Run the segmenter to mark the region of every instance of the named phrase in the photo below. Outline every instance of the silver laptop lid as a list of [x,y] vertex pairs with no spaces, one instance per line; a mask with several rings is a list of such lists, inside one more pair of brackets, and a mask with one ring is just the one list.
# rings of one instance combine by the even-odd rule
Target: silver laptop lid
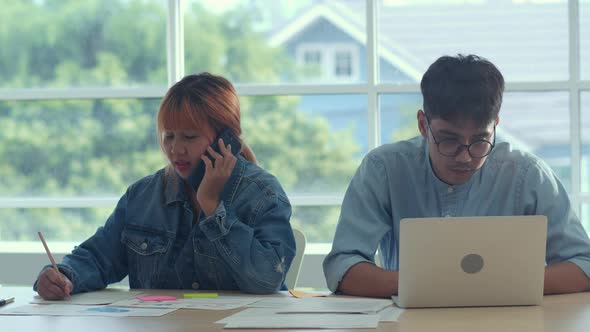
[[547,218],[543,216],[500,216],[493,217],[417,218],[409,218],[400,220],[400,247],[398,295],[395,302],[402,307],[498,306],[503,305],[533,305],[541,303],[543,296]]

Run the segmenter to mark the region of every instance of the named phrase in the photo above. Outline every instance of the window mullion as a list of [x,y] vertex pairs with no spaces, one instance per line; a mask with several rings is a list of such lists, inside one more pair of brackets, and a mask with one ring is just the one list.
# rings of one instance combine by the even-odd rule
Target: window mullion
[[580,66],[579,9],[579,5],[578,0],[568,0],[568,7],[569,45],[569,87],[570,129],[571,152],[572,166],[571,178],[573,198],[572,196],[574,210],[579,214],[580,210],[581,178],[581,135],[580,124],[581,120],[580,107]]
[[171,85],[180,80],[184,75],[184,33],[183,29],[184,23],[182,6],[184,2],[183,0],[168,0],[168,11],[167,30],[168,34],[167,43],[168,84]]
[[377,5],[375,0],[366,0],[366,15],[367,39],[366,43],[367,47],[367,70],[368,98],[368,148],[370,150],[376,147],[380,144],[380,123],[377,82],[378,64],[378,53],[377,49],[378,35],[377,27],[378,17],[378,12]]

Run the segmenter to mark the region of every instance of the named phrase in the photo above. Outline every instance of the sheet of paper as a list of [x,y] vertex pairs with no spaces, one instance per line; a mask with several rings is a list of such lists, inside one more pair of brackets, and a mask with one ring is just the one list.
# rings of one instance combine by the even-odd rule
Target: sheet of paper
[[96,306],[74,305],[55,304],[51,305],[45,305],[31,304],[0,311],[0,315],[12,315],[25,316],[29,315],[52,316],[99,316],[122,317],[153,317],[162,316],[176,310],[177,309],[156,309],[134,308],[125,308],[109,306]]
[[82,305],[98,305],[111,304],[118,301],[134,298],[143,293],[138,291],[133,291],[114,289],[106,289],[102,290],[76,294],[72,295],[69,299],[56,301],[50,300],[45,300],[38,295],[29,303],[36,304],[59,304]]
[[376,328],[379,322],[379,314],[365,314],[361,315],[357,314],[281,314],[272,309],[258,308],[249,308],[217,322],[226,324],[224,328],[228,329],[235,328]]
[[246,318],[250,316],[257,316],[261,317],[267,315],[272,315],[277,314],[278,309],[266,308],[249,308],[236,313],[226,317],[214,323],[221,324],[226,324],[234,320],[238,320],[242,318]]
[[402,313],[405,310],[394,306],[389,306],[378,312],[378,313],[380,317],[380,322],[397,322],[399,317]]
[[374,314],[386,307],[392,305],[392,301],[384,299],[355,298],[345,297],[333,297],[316,297],[300,298],[294,303],[286,307],[282,308],[277,312],[282,313],[353,313]]
[[258,298],[248,297],[220,296],[216,298],[179,299],[172,301],[153,302],[151,301],[143,301],[136,299],[132,299],[120,301],[113,303],[113,306],[123,307],[146,308],[172,308],[216,310],[229,310],[243,307],[258,300]]
[[[239,319],[246,316],[259,316],[275,314],[279,314],[278,311],[281,309],[274,308],[276,309],[266,308],[256,308],[244,310],[240,312],[236,313],[214,323],[222,324],[226,324],[230,321],[235,319]],[[380,322],[396,322],[401,314],[405,310],[394,306],[390,306],[385,308],[378,312]],[[287,314],[280,314],[282,315],[289,315]]]
[[300,299],[292,297],[270,297],[266,298],[259,299],[255,302],[248,304],[247,307],[252,308],[280,308],[288,306],[296,303]]

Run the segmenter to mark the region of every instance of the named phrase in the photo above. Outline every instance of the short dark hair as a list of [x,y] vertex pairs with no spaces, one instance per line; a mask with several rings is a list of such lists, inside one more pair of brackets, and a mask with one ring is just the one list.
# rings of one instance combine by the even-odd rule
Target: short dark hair
[[428,119],[438,118],[455,123],[471,119],[477,126],[484,127],[497,118],[501,106],[504,87],[504,79],[497,67],[485,58],[474,55],[463,55],[459,54],[455,56],[443,56],[438,59],[428,68],[421,81],[421,90],[423,97],[423,109]]

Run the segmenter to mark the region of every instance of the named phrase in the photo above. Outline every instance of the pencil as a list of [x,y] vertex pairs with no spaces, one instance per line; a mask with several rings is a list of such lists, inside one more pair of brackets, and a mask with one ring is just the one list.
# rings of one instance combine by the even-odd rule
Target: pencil
[[12,298],[2,299],[0,301],[0,306],[3,306],[10,303],[14,302],[15,297],[10,297]]
[[51,253],[41,232],[38,232],[38,235],[40,239],[41,240],[47,254],[53,266],[53,267],[58,274],[59,276],[60,272]]

